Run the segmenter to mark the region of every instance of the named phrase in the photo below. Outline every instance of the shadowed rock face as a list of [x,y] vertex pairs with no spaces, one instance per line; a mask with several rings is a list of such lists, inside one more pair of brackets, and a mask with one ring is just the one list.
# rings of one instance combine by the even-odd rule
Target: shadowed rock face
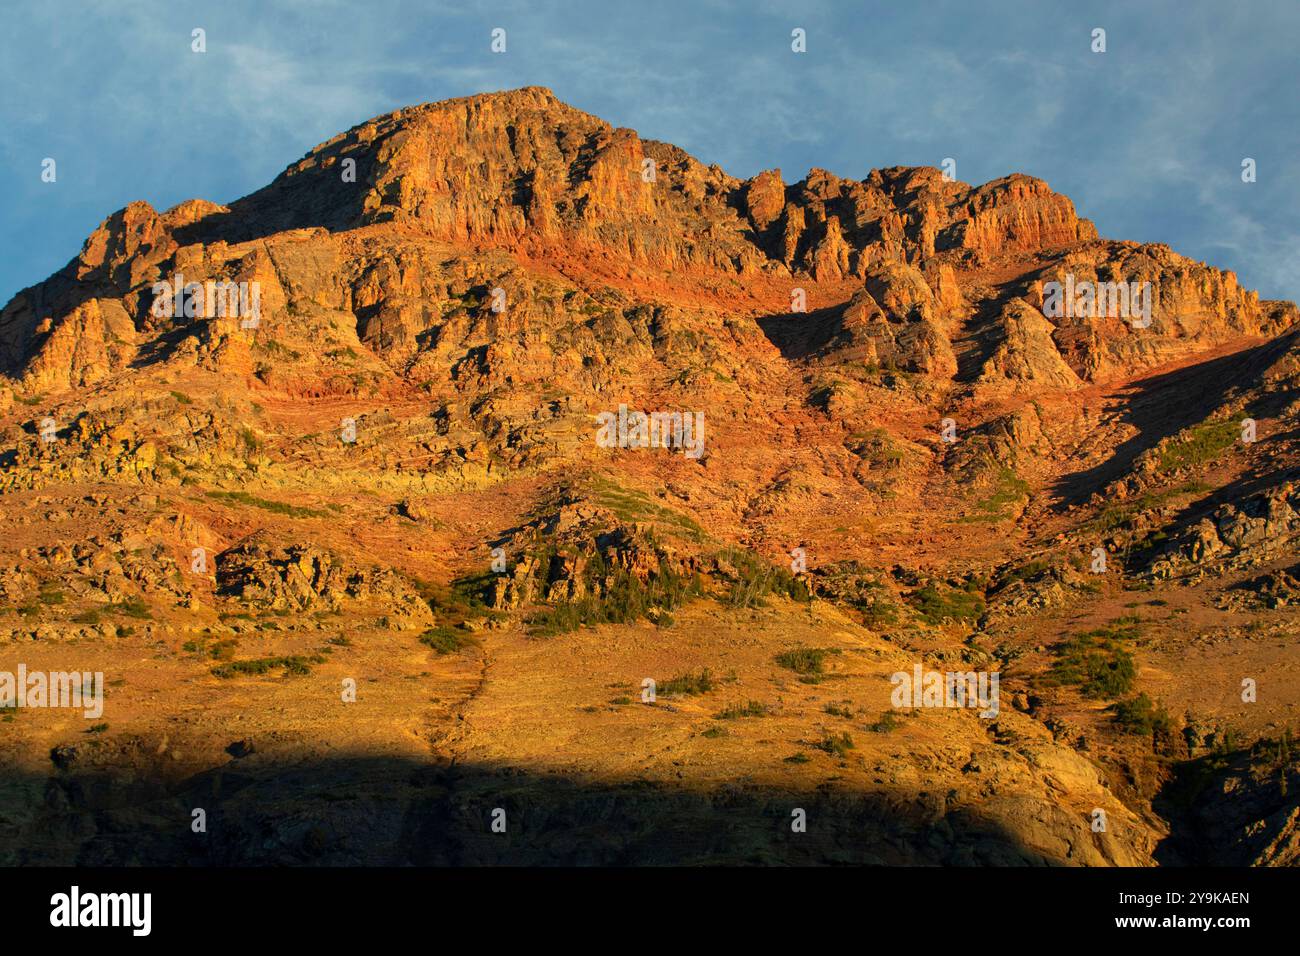
[[[743,181],[529,88],[412,107],[366,122],[313,149],[263,189],[224,206],[195,198],[161,214],[139,201],[109,216],[65,269],[16,295],[0,313],[0,663],[103,669],[111,687],[103,726],[90,731],[52,711],[27,711],[2,725],[0,825],[11,862],[482,863],[820,862],[1105,865],[1204,860],[1273,864],[1295,860],[1294,797],[1272,790],[1291,758],[1261,770],[1294,715],[1295,547],[1300,541],[1300,353],[1294,304],[1262,301],[1228,274],[1159,246],[1107,240],[1044,182],[1018,173],[974,188],[928,168],[885,167],[856,182],[816,168],[792,184],[776,169]],[[1002,674],[999,717],[891,703],[891,676],[914,667]],[[1204,845],[1186,836],[1242,789],[1267,819],[1267,840],[1231,813]],[[634,439],[639,412],[670,436],[699,420],[698,454]],[[504,848],[481,831],[484,806],[527,821],[524,834]],[[220,836],[194,844],[183,809],[208,792]],[[792,805],[824,821],[813,840],[786,840]],[[1172,796],[1190,765],[1212,778],[1190,806]],[[1242,679],[1272,678],[1257,702],[1241,702]],[[617,442],[601,439],[598,416],[623,416]],[[666,686],[660,701],[640,701],[646,676]]]
[[[57,755],[64,766],[46,781],[17,777],[6,783],[9,800],[25,788],[44,793],[44,802],[29,818],[8,821],[4,865],[433,866],[861,865],[1040,866],[1070,862],[1083,865],[1141,865],[1143,859],[1114,837],[1071,848],[1060,837],[1070,826],[1063,811],[1034,801],[1008,801],[987,817],[946,808],[942,800],[899,793],[804,792],[741,784],[710,790],[626,781],[595,784],[579,779],[522,773],[499,765],[432,768],[414,761],[348,756],[268,772],[253,754],[240,753],[225,770],[175,779],[175,768],[137,766],[137,777],[128,784],[83,765],[86,754],[68,748]],[[175,820],[189,819],[192,807],[205,807],[212,834],[175,835]],[[809,835],[790,832],[790,807],[799,807],[816,823]],[[504,811],[507,838],[485,826],[493,810]]]

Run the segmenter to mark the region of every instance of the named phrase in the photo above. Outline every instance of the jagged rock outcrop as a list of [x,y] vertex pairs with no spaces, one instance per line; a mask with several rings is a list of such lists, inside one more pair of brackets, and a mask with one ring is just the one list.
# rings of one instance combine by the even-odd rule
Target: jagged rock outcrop
[[828,348],[839,361],[861,361],[881,368],[912,372],[947,379],[956,373],[957,363],[933,294],[924,276],[915,268],[899,263],[880,263],[867,273],[864,290],[857,293],[843,310],[839,319],[839,329]]
[[1001,256],[1014,253],[1045,250],[1095,239],[1098,233],[1090,221],[1077,217],[1071,200],[1053,192],[1043,181],[1021,174],[1015,174],[979,187],[964,198],[960,208],[964,216],[949,214],[950,222],[944,226],[939,238],[939,248],[958,248],[986,256]]
[[1151,573],[1159,578],[1186,571],[1190,566],[1202,567],[1223,565],[1247,567],[1284,553],[1300,530],[1300,489],[1288,482],[1236,502],[1222,505],[1210,516],[1201,519],[1176,538],[1152,564]]
[[1015,299],[1005,305],[998,318],[997,325],[1002,334],[1001,340],[981,369],[977,381],[979,385],[994,388],[1005,386],[1034,389],[1039,388],[1069,389],[1080,386],[1081,381],[1060,354],[1053,340],[1054,327],[1042,313],[1021,299]]
[[1068,364],[1083,379],[1093,381],[1167,361],[1194,343],[1204,349],[1239,335],[1275,335],[1298,319],[1293,304],[1260,301],[1257,293],[1240,287],[1235,275],[1180,256],[1166,246],[1094,241],[1063,255],[1039,273],[1027,292],[1029,302],[1040,309],[1044,307],[1044,284],[1054,282],[1063,288],[1087,289],[1088,300],[1079,292],[1072,307],[1051,316],[1055,329],[1053,339]]
[[253,605],[275,611],[337,610],[347,605],[362,604],[382,607],[389,626],[400,631],[430,626],[434,619],[427,602],[399,575],[388,569],[350,568],[337,556],[310,545],[283,545],[262,532],[216,555],[216,581],[219,594],[236,597]]

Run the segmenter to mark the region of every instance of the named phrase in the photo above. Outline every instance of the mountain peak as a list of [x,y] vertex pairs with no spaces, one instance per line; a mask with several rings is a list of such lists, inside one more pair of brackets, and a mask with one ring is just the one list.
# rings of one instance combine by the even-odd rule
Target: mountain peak
[[[1027,326],[1005,307],[1013,298],[1040,308],[1043,286],[1072,269],[1093,279],[1154,282],[1161,288],[1153,331],[1140,339],[1100,324],[1085,335],[1068,323],[1035,340],[1054,354],[1012,368],[1069,366],[1081,381],[1159,362],[1182,348],[1209,345],[1231,335],[1264,334],[1284,321],[1229,276],[1153,248],[1103,242],[1070,201],[1039,179],[1017,172],[973,188],[931,167],[885,167],[855,181],[818,167],[791,185],[775,169],[741,181],[669,144],[652,141],[561,102],[549,89],[534,86],[407,107],[369,120],[314,148],[264,188],[225,207],[196,198],[159,214],[146,203],[134,203],[105,220],[66,270],[13,299],[0,318],[0,360],[9,371],[48,385],[69,385],[110,374],[129,346],[64,342],[63,326],[90,300],[110,302],[111,326],[131,325],[130,336],[73,321],[74,336],[110,334],[120,343],[150,336],[149,286],[170,270],[249,273],[268,268],[266,244],[315,231],[332,258],[344,255],[337,238],[357,234],[491,249],[567,271],[590,271],[634,299],[667,282],[678,301],[717,305],[720,295],[759,311],[785,311],[797,286],[819,302],[848,304],[863,283],[892,322],[918,307],[914,292],[881,292],[878,283],[897,281],[901,264],[923,277],[933,299],[934,328],[912,343],[929,342],[919,366],[973,384],[1002,377],[983,366],[1000,350],[983,344]],[[384,319],[382,341],[416,342],[426,332],[425,319]],[[332,274],[330,300],[343,307],[356,300],[355,278]],[[875,354],[895,353],[878,338],[888,325],[867,333]],[[856,334],[842,329],[827,341],[853,341]],[[1189,325],[1181,315],[1210,316]]]
[[[846,815],[812,810],[841,860],[963,863],[988,852],[1032,862],[1148,864],[1162,832],[1151,809],[1155,742],[1195,757],[1221,738],[1190,716],[1184,733],[1135,697],[1141,686],[1258,732],[1292,718],[1294,625],[1278,609],[1299,602],[1300,317],[1290,303],[1262,303],[1232,275],[1155,245],[1102,239],[1069,198],[1021,172],[973,187],[931,167],[885,166],[855,180],[818,167],[791,183],[775,168],[744,179],[527,88],[408,107],[359,124],[313,149],[263,188],[226,206],[192,198],[163,212],[137,201],[108,216],[65,269],[23,291],[0,311],[0,594],[0,640],[79,669],[120,668],[102,747],[73,739],[63,716],[26,712],[13,729],[42,769],[30,819],[44,821],[50,754],[63,787],[103,760],[130,760],[132,794],[149,771],[200,782],[239,759],[253,778],[291,748],[453,754],[464,767],[449,819],[503,785],[527,806],[518,767],[582,779],[672,780],[765,781],[824,794],[828,780],[883,800]],[[339,825],[332,778],[319,839],[262,824],[279,786],[219,818],[254,860],[300,844],[351,861],[378,830]],[[892,675],[932,665],[1004,675],[1002,713],[934,715],[891,698]],[[591,801],[582,797],[553,819],[578,858],[627,856],[610,827],[588,840]],[[1225,788],[1242,807],[1228,839],[1255,840],[1261,818],[1281,821],[1275,858],[1297,858],[1293,817]],[[404,841],[430,816],[429,777],[402,771],[392,786],[413,789],[380,829]],[[79,860],[164,844],[160,838],[112,842],[93,826],[71,828]],[[457,860],[516,842],[447,830]],[[1233,704],[1243,673],[1270,674],[1269,692],[1245,710]],[[716,804],[694,795],[701,845],[717,851]],[[628,709],[650,677],[673,706]],[[773,800],[764,796],[749,819],[770,834]],[[41,824],[15,852],[51,845]],[[1118,823],[1105,834],[1088,829],[1098,808]],[[336,706],[349,680],[362,699]],[[917,807],[916,830],[895,808]],[[480,787],[473,767],[501,777]]]

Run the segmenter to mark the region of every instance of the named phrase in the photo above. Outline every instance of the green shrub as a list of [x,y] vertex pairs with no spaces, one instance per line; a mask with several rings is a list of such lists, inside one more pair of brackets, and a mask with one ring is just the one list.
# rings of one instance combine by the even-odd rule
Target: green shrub
[[238,641],[232,638],[228,638],[216,642],[208,648],[208,654],[211,659],[222,661],[232,661],[238,646]]
[[959,519],[962,523],[983,522],[996,522],[1010,518],[1007,510],[1027,497],[1030,489],[1029,484],[1018,476],[1011,468],[1003,467],[995,477],[992,488],[988,496],[975,503],[976,513]]
[[1137,624],[1111,626],[1083,633],[1056,647],[1057,658],[1046,676],[1049,683],[1079,686],[1083,696],[1099,699],[1119,697],[1130,690],[1136,675],[1136,665],[1132,655],[1125,645],[1139,635]]
[[766,705],[758,701],[751,699],[742,704],[738,703],[730,705],[715,715],[715,719],[727,720],[754,717],[763,717],[768,715],[769,711]]
[[585,602],[567,602],[539,612],[528,619],[531,634],[537,636],[552,636],[573,631],[588,623],[595,621],[599,615],[594,608]]
[[839,649],[829,648],[810,648],[802,647],[779,653],[775,658],[775,662],[779,665],[804,676],[812,676],[824,673],[826,656],[840,653]]
[[[649,617],[653,608],[659,610],[657,624],[661,627],[670,627],[674,620],[668,612],[679,608],[688,599],[702,595],[703,589],[699,574],[682,575],[661,557],[658,569],[644,582],[628,570],[619,570],[611,577],[603,576],[604,562],[597,550],[589,560],[586,571],[588,587],[594,592],[603,587],[603,591],[576,601],[567,602],[542,610],[528,620],[534,635],[549,636],[599,624],[625,624]],[[550,563],[548,550],[537,555],[536,565],[545,573]]]
[[299,352],[273,339],[259,340],[254,343],[254,348],[261,350],[274,357],[295,361],[301,357]]
[[457,652],[472,647],[478,646],[479,641],[471,635],[459,629],[440,625],[427,630],[420,636],[419,641],[429,647],[441,656]]
[[878,596],[868,605],[862,607],[863,621],[867,627],[878,630],[894,626],[898,623],[900,608],[894,603]]
[[1110,707],[1115,721],[1126,733],[1148,735],[1172,735],[1174,728],[1174,721],[1163,706],[1152,701],[1146,693],[1141,693],[1135,697],[1117,702]]
[[877,721],[870,725],[868,729],[877,733],[887,733],[892,731],[901,726],[901,722],[894,713],[893,711],[885,711]]
[[256,676],[282,669],[286,676],[290,675],[299,676],[309,674],[312,665],[325,663],[326,659],[322,654],[305,655],[277,656],[229,662],[212,668],[211,674],[223,679],[229,679],[239,676]]
[[151,619],[152,615],[148,606],[142,598],[134,597],[122,602],[113,603],[105,606],[107,612],[120,614],[137,619]]
[[805,580],[783,567],[768,564],[753,553],[737,549],[727,549],[719,554],[719,559],[729,564],[737,570],[737,580],[732,584],[727,603],[734,608],[749,608],[761,606],[768,595],[783,595],[794,601],[805,603],[812,599]]
[[849,750],[856,749],[852,737],[845,731],[839,735],[828,735],[812,746],[832,756],[843,758],[847,756]]
[[261,444],[255,432],[250,427],[246,426],[240,429],[239,434],[240,442],[246,454],[254,454],[260,449]]

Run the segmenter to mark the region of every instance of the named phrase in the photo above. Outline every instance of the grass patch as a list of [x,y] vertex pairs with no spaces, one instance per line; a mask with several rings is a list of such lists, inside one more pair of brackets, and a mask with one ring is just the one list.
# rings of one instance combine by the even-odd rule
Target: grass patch
[[1011,570],[1004,575],[1000,582],[1003,587],[1022,581],[1031,581],[1048,571],[1051,567],[1050,561],[1043,559],[1033,559]]
[[875,466],[886,468],[896,468],[901,466],[905,460],[905,452],[896,445],[891,434],[883,428],[876,428],[851,435],[845,445],[853,454]]
[[232,504],[240,504],[295,518],[325,517],[329,512],[264,499],[243,491],[206,491],[205,495],[212,499]]
[[256,341],[253,346],[271,356],[291,361],[295,361],[301,357],[300,353],[295,350],[284,345],[273,339]]
[[708,541],[709,535],[697,522],[685,515],[656,503],[646,494],[638,490],[625,488],[603,477],[593,477],[587,485],[594,503],[610,511],[621,521],[629,524],[652,522],[666,532],[698,542]]
[[1078,686],[1084,696],[1096,699],[1117,698],[1131,690],[1136,674],[1136,663],[1126,644],[1138,637],[1139,629],[1136,624],[1130,623],[1092,630],[1076,636],[1056,647],[1057,658],[1045,678],[1050,684]]
[[700,695],[716,689],[717,684],[707,667],[697,675],[688,673],[676,676],[658,685],[656,691],[656,696],[667,696]]
[[1177,439],[1168,443],[1160,452],[1156,470],[1164,474],[1187,468],[1195,468],[1212,462],[1235,443],[1241,433],[1239,423],[1229,421],[1203,422],[1181,433]]
[[1084,527],[1097,532],[1106,533],[1128,527],[1136,517],[1145,512],[1163,507],[1182,497],[1207,493],[1212,490],[1212,486],[1198,481],[1190,481],[1173,488],[1157,491],[1148,491],[1133,499],[1110,503],[1094,518],[1087,522]]
[[958,518],[960,523],[983,522],[995,522],[1010,519],[1008,510],[1028,497],[1030,489],[1029,484],[1018,476],[1014,470],[1008,467],[1002,467],[994,478],[993,485],[988,496],[975,503],[975,513]]
[[937,625],[950,621],[964,623],[977,621],[985,612],[985,602],[981,594],[976,591],[973,585],[965,589],[942,588],[932,584],[928,584],[908,595],[907,599],[919,617],[928,624]]
[[325,663],[326,659],[322,654],[302,655],[279,656],[233,661],[212,668],[211,674],[223,679],[230,679],[240,676],[259,676],[278,670],[283,670],[285,676],[303,676],[309,674],[312,666]]
[[105,606],[104,611],[142,620],[152,618],[152,614],[148,606],[142,598],[135,597],[122,602],[112,603]]

